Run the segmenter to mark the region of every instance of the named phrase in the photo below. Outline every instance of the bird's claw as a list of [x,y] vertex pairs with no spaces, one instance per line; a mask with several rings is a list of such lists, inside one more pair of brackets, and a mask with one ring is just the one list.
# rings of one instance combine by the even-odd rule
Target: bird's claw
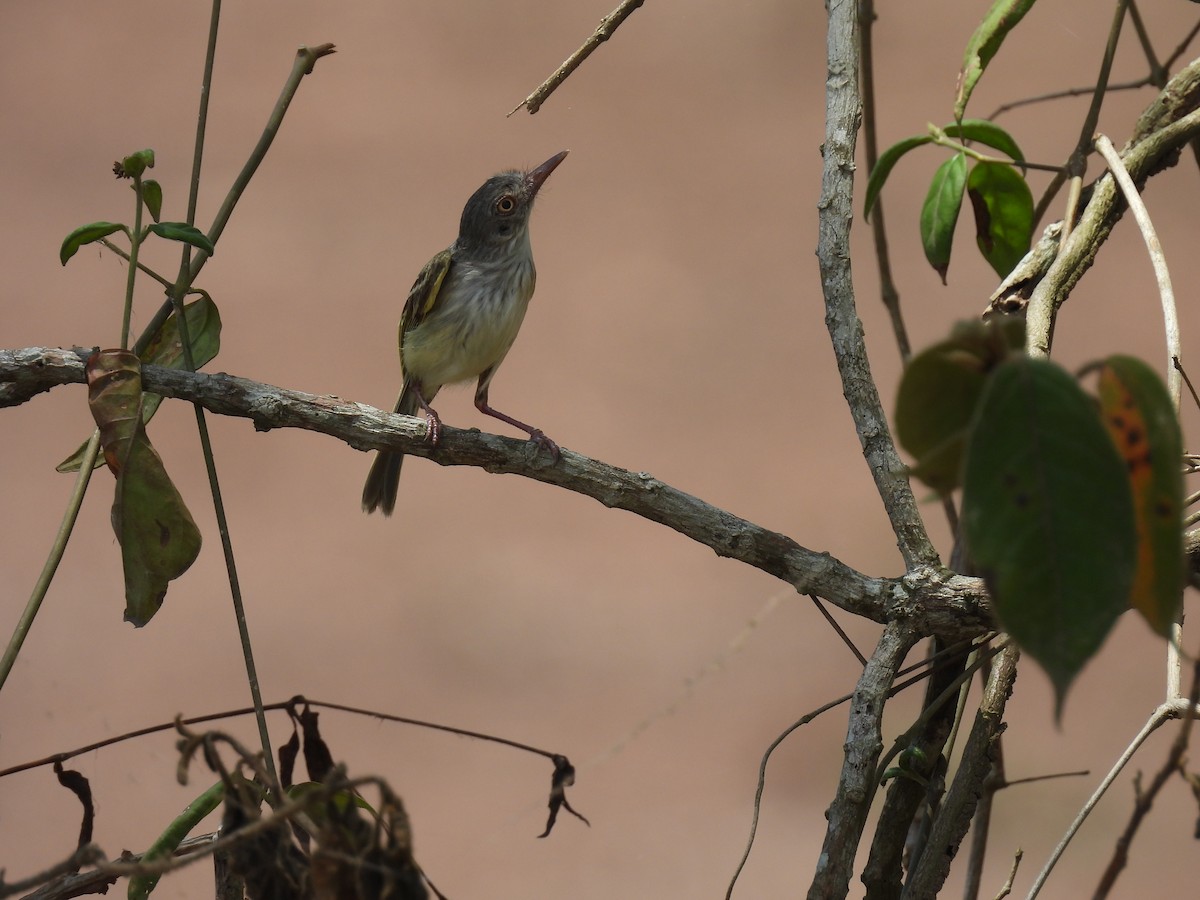
[[425,418],[427,429],[425,439],[430,445],[435,447],[440,443],[441,437],[441,422],[439,417],[435,414],[428,412]]
[[559,446],[550,438],[540,430],[534,430],[530,436],[530,440],[540,448],[549,452],[556,464],[561,458],[561,452]]

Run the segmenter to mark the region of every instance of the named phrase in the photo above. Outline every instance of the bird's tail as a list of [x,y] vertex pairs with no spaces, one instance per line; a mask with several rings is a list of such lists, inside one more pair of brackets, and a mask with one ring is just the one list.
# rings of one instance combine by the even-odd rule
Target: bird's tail
[[[404,454],[398,451],[378,451],[370,469],[362,494],[362,507],[364,512],[371,513],[379,509],[385,516],[389,516],[394,512],[398,491],[398,485]],[[409,415],[415,415],[420,407],[416,393],[411,382],[407,379],[393,409],[394,413]]]

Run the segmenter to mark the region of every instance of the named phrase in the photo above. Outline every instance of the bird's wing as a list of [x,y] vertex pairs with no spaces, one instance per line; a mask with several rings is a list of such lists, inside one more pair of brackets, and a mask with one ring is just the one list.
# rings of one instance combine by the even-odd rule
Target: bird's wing
[[418,325],[436,305],[440,289],[451,267],[452,257],[450,249],[446,249],[435,255],[424,267],[411,288],[401,316],[399,331],[402,340],[405,333]]

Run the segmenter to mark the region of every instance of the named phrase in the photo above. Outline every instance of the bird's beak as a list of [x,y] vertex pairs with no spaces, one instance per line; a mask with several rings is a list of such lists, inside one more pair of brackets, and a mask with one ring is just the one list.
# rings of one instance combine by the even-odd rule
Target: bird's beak
[[552,172],[568,155],[568,150],[563,150],[527,173],[525,177],[526,184],[531,199],[536,195],[542,185]]

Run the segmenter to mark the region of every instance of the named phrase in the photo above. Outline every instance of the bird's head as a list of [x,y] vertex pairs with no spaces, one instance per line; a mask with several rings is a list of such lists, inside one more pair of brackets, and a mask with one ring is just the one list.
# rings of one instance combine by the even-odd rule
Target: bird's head
[[535,198],[545,180],[569,152],[564,150],[529,171],[507,171],[491,177],[471,196],[463,210],[457,244],[460,249],[479,256],[501,255],[527,239],[529,218]]

